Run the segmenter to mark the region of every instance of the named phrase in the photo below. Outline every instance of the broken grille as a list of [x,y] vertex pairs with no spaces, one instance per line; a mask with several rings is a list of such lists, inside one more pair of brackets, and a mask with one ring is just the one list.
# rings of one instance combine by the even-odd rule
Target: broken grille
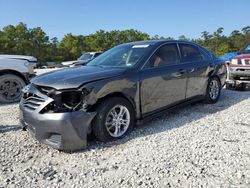
[[30,110],[34,110],[33,111],[37,109],[41,104],[45,102],[45,99],[35,94],[31,93],[24,93],[23,96],[23,106],[28,109]]

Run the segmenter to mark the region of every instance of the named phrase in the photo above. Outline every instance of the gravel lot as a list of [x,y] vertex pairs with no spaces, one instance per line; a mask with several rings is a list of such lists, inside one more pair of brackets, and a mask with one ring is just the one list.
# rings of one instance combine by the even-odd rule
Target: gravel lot
[[73,154],[63,153],[41,144],[31,138],[28,132],[23,132],[18,125],[18,104],[0,105],[0,187],[125,187],[230,187],[250,187],[250,91],[240,92],[223,89],[221,98],[217,104],[213,105],[198,103],[177,110],[157,119],[139,126],[130,135],[119,141],[104,144],[92,139],[89,143],[88,149]]

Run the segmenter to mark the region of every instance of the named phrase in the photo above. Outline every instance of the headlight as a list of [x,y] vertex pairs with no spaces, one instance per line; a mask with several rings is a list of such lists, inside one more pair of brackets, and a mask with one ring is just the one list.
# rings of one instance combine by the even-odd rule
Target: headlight
[[54,99],[54,101],[44,109],[42,113],[49,112],[56,112],[54,113],[61,112],[69,112],[81,110],[87,110],[88,105],[87,105],[85,96],[86,97],[89,93],[89,92],[87,89],[83,88],[74,90],[62,91],[56,91],[55,89],[48,87],[39,87],[39,90],[43,93],[50,97],[50,98]]
[[241,65],[242,64],[241,59],[232,59],[231,62],[231,64],[237,65]]

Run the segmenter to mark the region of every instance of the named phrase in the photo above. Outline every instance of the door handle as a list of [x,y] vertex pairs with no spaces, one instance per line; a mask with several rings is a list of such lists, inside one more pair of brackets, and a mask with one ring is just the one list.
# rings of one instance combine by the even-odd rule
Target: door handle
[[179,69],[179,71],[178,71],[180,75],[182,75],[187,72],[187,71],[183,69]]
[[179,69],[178,71],[172,74],[172,76],[178,78],[176,77],[181,77],[183,74],[187,72],[187,71],[183,69]]
[[195,68],[193,68],[188,71],[190,73],[191,73],[195,71]]

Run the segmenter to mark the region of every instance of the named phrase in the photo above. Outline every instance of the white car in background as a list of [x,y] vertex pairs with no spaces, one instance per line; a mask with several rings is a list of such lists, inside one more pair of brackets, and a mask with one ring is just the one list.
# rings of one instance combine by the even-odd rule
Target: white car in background
[[66,66],[70,67],[84,65],[86,64],[101,54],[103,53],[101,52],[88,52],[83,54],[76,60],[71,61],[67,61],[60,63],[64,66]]
[[31,56],[15,55],[0,55],[0,103],[8,103],[15,102],[19,101],[21,97],[21,93],[22,89],[25,85],[29,83],[29,79],[34,76],[35,76],[34,67],[36,67],[37,63],[37,59],[36,58]]

